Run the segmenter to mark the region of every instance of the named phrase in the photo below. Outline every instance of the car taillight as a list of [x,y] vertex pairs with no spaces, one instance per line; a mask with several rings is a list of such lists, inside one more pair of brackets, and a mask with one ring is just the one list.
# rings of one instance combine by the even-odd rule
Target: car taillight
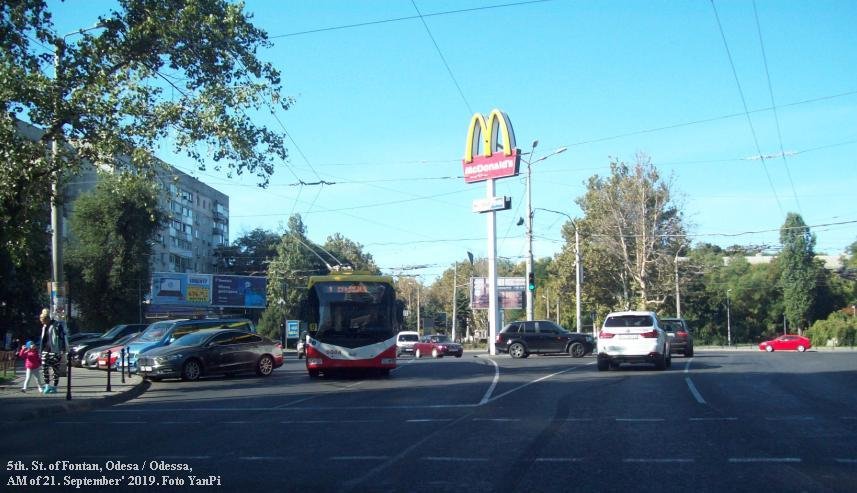
[[652,331],[643,333],[640,334],[641,337],[646,338],[655,338],[659,337],[657,331],[653,330]]
[[688,334],[687,332],[683,331],[678,331],[677,333],[676,331],[676,336],[682,338],[686,338]]
[[604,332],[603,330],[599,332],[599,336],[597,337],[605,339],[613,338],[615,334],[608,332]]
[[501,343],[503,340],[503,335],[501,334],[497,334],[495,338],[495,342],[497,343]]

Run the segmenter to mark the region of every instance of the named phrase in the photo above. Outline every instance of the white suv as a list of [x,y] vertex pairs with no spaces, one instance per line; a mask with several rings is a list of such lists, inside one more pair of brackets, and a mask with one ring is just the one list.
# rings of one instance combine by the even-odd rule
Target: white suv
[[402,331],[398,333],[396,340],[397,350],[397,356],[404,354],[414,354],[414,346],[420,339],[419,333],[415,331]]
[[597,345],[597,366],[599,371],[604,371],[612,368],[616,368],[622,363],[653,363],[657,369],[663,370],[671,366],[670,345],[669,340],[665,332],[661,327],[657,316],[654,312],[644,311],[611,312],[606,318],[599,334]]

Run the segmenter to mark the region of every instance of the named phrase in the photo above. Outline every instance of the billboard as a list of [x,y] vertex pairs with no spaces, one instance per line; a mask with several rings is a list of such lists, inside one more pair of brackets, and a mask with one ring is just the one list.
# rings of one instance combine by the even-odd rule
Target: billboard
[[[507,115],[495,108],[490,114],[487,121],[481,113],[475,113],[472,117],[469,126],[464,157],[462,162],[465,182],[470,183],[492,179],[515,176],[518,174],[521,156],[520,150],[516,148],[514,132],[510,121]],[[483,155],[478,155],[478,150],[481,146]]]
[[222,307],[265,308],[266,304],[267,282],[267,277],[236,276],[228,275],[213,275],[213,282],[212,306]]
[[179,309],[232,307],[237,308],[253,308],[262,309],[266,307],[267,277],[180,273],[153,273],[150,294],[151,311],[158,311],[157,307],[170,307],[174,311]]
[[[526,285],[526,280],[522,277],[499,277],[497,280],[497,290],[499,305],[499,309],[523,309],[524,305]],[[470,296],[471,298],[470,309],[489,309],[488,282],[487,278],[481,277],[474,277],[470,279]]]

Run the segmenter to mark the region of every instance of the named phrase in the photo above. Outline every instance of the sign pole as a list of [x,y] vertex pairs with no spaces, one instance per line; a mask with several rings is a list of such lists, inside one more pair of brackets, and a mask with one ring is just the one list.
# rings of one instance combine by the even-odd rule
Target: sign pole
[[[487,214],[488,240],[488,320],[489,324],[488,345],[490,355],[496,355],[495,339],[497,331],[498,321],[497,277],[496,270],[496,212],[492,210]],[[493,197],[495,192],[494,179],[490,178],[486,180],[487,186],[487,197]]]

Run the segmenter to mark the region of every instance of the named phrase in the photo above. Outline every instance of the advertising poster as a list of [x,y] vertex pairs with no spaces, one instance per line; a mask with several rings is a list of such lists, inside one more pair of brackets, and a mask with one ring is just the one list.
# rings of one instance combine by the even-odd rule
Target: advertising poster
[[205,274],[187,274],[187,282],[186,299],[187,303],[192,305],[207,306],[211,305],[211,294],[212,276]]
[[[497,292],[500,309],[524,309],[524,292],[526,288],[526,280],[522,277],[499,277],[497,280]],[[488,282],[487,278],[481,277],[473,277],[470,282],[471,294],[471,302],[470,307],[473,309],[489,309],[488,288]]]
[[234,276],[224,275],[214,275],[213,278],[211,303],[213,306],[226,307],[255,308],[265,308],[266,304],[267,282],[267,277]]
[[187,274],[183,273],[154,273],[152,278],[151,295],[151,304],[184,304],[186,301],[187,287]]

